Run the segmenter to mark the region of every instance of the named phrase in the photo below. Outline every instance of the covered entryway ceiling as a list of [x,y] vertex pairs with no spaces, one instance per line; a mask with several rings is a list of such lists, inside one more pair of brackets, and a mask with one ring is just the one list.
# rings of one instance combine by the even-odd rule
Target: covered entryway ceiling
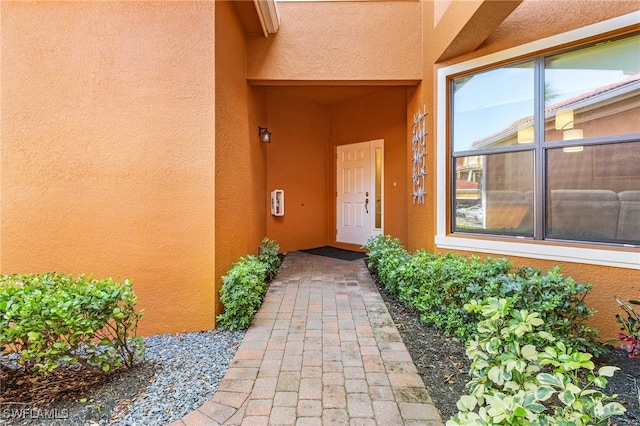
[[[320,40],[318,50],[320,52],[339,48],[327,42],[327,28],[315,28],[311,21],[302,24],[296,20],[288,20],[288,26],[280,27],[280,18],[276,0],[233,1],[245,31],[253,40],[250,44],[247,59],[252,61],[246,75],[251,85],[266,86],[273,90],[323,105],[338,104],[396,86],[416,86],[422,79],[422,63],[415,61],[413,46],[421,45],[421,31],[405,33],[396,40],[402,40],[406,46],[396,45],[387,54],[389,63],[403,63],[400,71],[390,68],[390,73],[370,76],[381,80],[362,80],[363,75],[350,71],[358,68],[359,59],[350,58],[343,61],[327,61],[328,56],[316,62],[316,55],[310,56],[297,44],[277,43],[279,29],[297,34],[302,30],[301,38]],[[438,62],[473,51],[521,4],[522,0],[491,1],[487,0],[470,0],[466,2],[452,2],[448,4],[435,28],[442,36],[435,38],[430,46],[431,52],[423,54],[433,57]],[[329,76],[318,74],[323,77],[315,80],[315,69],[334,69],[337,63],[351,65]],[[353,33],[334,30],[333,37],[353,35],[357,37],[363,33],[370,33],[369,28],[361,29],[357,27],[352,28]],[[289,61],[298,66],[308,62],[306,72],[289,74]],[[406,28],[420,28],[409,18],[399,18],[401,31]],[[321,3],[313,5],[313,10],[325,11],[330,5]],[[467,15],[466,24],[462,29],[457,25],[460,15]],[[368,69],[373,70],[386,66],[384,61],[377,64],[370,64]],[[277,50],[280,55],[274,63],[267,58]],[[378,48],[378,44],[368,44],[362,46],[365,51]],[[408,16],[413,16],[421,5],[407,6],[413,10]],[[382,25],[393,33],[392,25]],[[302,82],[301,75],[309,79]]]
[[[368,84],[323,84],[321,81],[316,84],[285,84],[281,81],[280,84],[263,84],[271,90],[274,90],[288,95],[293,96],[322,105],[330,105],[344,102],[371,94],[386,89],[391,86],[386,85]],[[234,5],[237,11],[246,34],[249,36],[264,36],[264,30],[261,24],[256,4],[252,1],[235,1]]]
[[[438,62],[473,51],[521,4],[523,0],[451,2],[442,13],[435,30],[439,35],[430,42],[430,52],[422,52],[423,35],[420,18],[421,2],[400,3],[386,2],[364,6],[347,3],[330,3],[320,2],[312,4],[281,3],[283,16],[288,18],[281,27],[277,0],[233,1],[247,36],[247,78],[252,85],[262,86],[323,105],[338,104],[396,86],[416,86],[423,78],[423,55],[431,56]],[[362,18],[355,23],[330,21],[320,24],[317,17],[339,12],[342,16],[353,15]],[[460,15],[468,16],[465,27],[457,25]],[[309,39],[315,42],[313,53],[309,50]],[[386,32],[381,35],[377,28],[386,28]]]

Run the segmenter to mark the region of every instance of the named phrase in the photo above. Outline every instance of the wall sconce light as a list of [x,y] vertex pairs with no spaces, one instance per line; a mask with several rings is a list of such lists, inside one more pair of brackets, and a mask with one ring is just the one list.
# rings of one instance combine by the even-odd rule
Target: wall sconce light
[[574,125],[574,112],[571,108],[567,110],[559,111],[558,112],[555,117],[555,130],[564,130],[573,129]]
[[271,131],[270,133],[267,127],[263,128],[259,126],[258,129],[258,133],[261,139],[261,142],[264,143],[269,144],[271,141]]
[[518,129],[517,134],[517,143],[519,144],[523,144],[532,143],[534,140],[534,127],[530,125],[525,127]]

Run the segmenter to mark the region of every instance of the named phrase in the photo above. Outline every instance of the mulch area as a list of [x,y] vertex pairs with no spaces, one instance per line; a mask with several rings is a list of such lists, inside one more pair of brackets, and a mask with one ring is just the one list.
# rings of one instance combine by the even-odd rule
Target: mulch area
[[0,372],[0,425],[3,420],[13,425],[83,425],[94,424],[99,421],[103,424],[107,423],[118,409],[125,410],[135,397],[141,393],[153,378],[155,368],[151,363],[143,362],[128,370],[121,370],[109,375],[102,375],[80,368],[57,368],[45,377],[29,375],[22,371],[5,369]]
[[[374,275],[380,293],[409,351],[421,377],[442,418],[445,422],[457,412],[456,404],[461,395],[467,394],[465,386],[470,378],[468,374],[470,362],[466,356],[464,344],[458,339],[443,336],[439,331],[422,323],[419,319],[419,314],[413,309],[406,306],[396,298],[388,293]],[[606,394],[618,394],[617,400],[627,409],[625,416],[613,418],[611,424],[617,426],[640,426],[640,359],[629,359],[625,350],[613,349],[610,352],[595,360],[596,366],[613,365],[622,369],[609,379]]]

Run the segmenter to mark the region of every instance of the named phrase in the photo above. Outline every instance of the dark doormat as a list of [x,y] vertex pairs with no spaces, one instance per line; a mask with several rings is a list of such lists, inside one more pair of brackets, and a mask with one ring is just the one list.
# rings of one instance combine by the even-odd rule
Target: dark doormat
[[338,259],[350,261],[366,258],[366,253],[342,249],[334,247],[326,246],[314,248],[299,251],[310,254],[323,256]]

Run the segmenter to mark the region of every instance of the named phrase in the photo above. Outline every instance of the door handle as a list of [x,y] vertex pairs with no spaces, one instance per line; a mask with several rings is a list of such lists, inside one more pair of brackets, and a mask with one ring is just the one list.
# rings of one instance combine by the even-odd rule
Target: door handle
[[365,198],[365,210],[368,215],[368,205],[369,203],[368,192],[366,192],[366,197],[368,198]]

